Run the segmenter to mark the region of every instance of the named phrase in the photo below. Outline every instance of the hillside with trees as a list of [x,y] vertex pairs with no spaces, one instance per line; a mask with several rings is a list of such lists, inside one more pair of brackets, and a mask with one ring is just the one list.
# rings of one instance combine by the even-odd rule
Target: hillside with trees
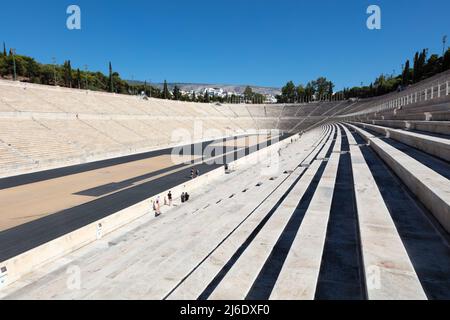
[[[109,74],[105,75],[101,72],[88,71],[86,66],[83,71],[78,68],[73,68],[70,60],[65,61],[62,65],[55,64],[43,64],[28,56],[16,54],[12,49],[7,50],[6,46],[3,42],[3,51],[0,55],[0,78],[46,85],[58,86],[78,89],[109,92],[134,95],[144,93],[148,97],[186,101],[206,102],[261,103],[264,99],[264,95],[256,92],[248,85],[245,89],[242,96],[231,96],[223,97],[211,96],[207,93],[195,95],[183,94],[180,86],[176,85],[170,89],[166,80],[162,87],[155,86],[140,82],[131,83],[121,78],[118,72],[113,70],[113,65],[109,61]],[[338,92],[333,92],[334,86],[332,81],[320,76],[317,80],[310,81],[305,85],[300,84],[296,86],[291,80],[281,90],[281,94],[277,95],[278,103],[289,103],[308,102],[314,100],[327,100],[334,95],[342,99],[357,98],[368,98],[382,95],[399,90],[450,69],[450,48],[441,56],[433,54],[428,57],[428,49],[416,53],[413,59],[405,61],[401,75],[381,75],[367,86],[347,88]]]
[[162,98],[162,93],[160,89],[149,86],[145,84],[137,85],[131,85],[120,77],[119,73],[113,71],[113,66],[109,62],[109,74],[106,75],[101,72],[97,72],[72,68],[70,60],[65,61],[62,65],[54,64],[43,64],[38,62],[33,58],[28,56],[16,54],[11,49],[7,50],[5,44],[3,44],[3,51],[0,55],[0,77],[7,79],[39,84],[72,88],[96,91],[113,92],[123,94],[137,94],[144,91],[147,95],[158,98]]
[[411,85],[431,77],[437,74],[450,69],[450,48],[441,56],[434,54],[428,57],[428,48],[416,53],[412,63],[408,60],[404,62],[402,73],[398,75],[386,75],[382,74],[367,86],[347,88],[338,92],[333,92],[334,84],[322,76],[316,80],[308,82],[306,86],[300,85],[296,86],[291,80],[281,89],[282,93],[277,98],[279,103],[307,102],[313,100],[326,100],[333,95],[337,96],[342,99],[375,97],[403,89]]

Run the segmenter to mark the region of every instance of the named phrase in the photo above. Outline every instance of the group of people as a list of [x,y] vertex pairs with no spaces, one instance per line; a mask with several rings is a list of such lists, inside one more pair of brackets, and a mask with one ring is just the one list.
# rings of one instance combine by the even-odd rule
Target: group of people
[[183,203],[188,201],[190,196],[187,192],[183,192],[181,195],[181,202]]
[[[160,196],[157,196],[156,200],[154,201],[153,202],[153,211],[155,212],[155,216],[157,217],[161,215],[161,203]],[[166,197],[164,197],[164,205],[168,205],[171,208],[173,199],[171,191],[170,190]]]
[[[160,196],[157,196],[156,200],[154,201],[153,202],[153,210],[155,213],[155,217],[159,217],[161,214],[161,203]],[[165,198],[164,196],[164,205],[166,205],[170,207],[172,207],[173,201],[173,196],[171,191],[170,190]],[[183,203],[188,201],[190,196],[187,192],[183,192],[181,195],[181,202]]]
[[191,168],[191,179],[193,179],[199,176],[200,176],[200,171],[198,169],[194,170],[194,168]]
[[[159,195],[156,199],[157,200],[153,201],[153,210],[155,213],[155,217],[157,217],[161,215],[161,200]],[[169,193],[164,198],[164,204],[162,205],[167,205],[171,208],[173,201],[173,197],[171,191],[169,191]],[[189,201],[190,196],[187,192],[183,192],[181,195],[181,202],[184,203],[188,201]],[[200,176],[200,171],[197,169],[192,168],[191,171],[191,179],[193,179],[199,176]]]

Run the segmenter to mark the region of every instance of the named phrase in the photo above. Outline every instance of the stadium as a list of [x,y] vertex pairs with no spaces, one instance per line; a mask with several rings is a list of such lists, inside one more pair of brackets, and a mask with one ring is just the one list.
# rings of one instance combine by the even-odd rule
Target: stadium
[[151,97],[145,93],[127,94],[34,83],[3,78],[0,85],[0,299],[11,300],[117,300],[449,300],[450,293],[450,69],[388,93],[366,98],[352,98],[337,94],[276,104],[247,101],[243,103],[183,101]]

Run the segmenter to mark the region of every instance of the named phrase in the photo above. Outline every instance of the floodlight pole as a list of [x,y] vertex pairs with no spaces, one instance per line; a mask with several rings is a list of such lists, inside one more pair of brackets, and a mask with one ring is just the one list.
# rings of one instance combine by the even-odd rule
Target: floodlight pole
[[446,55],[445,54],[446,43],[447,39],[447,35],[444,35],[443,38],[443,51],[442,56]]

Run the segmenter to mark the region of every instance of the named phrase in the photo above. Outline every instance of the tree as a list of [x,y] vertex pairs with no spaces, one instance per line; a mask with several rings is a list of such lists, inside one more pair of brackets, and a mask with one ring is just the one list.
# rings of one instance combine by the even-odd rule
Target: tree
[[210,101],[210,99],[209,94],[207,90],[205,90],[204,97],[203,101],[207,103],[211,102]]
[[305,102],[306,93],[305,89],[302,85],[298,85],[296,89],[296,96],[298,101],[301,102]]
[[442,71],[445,71],[450,69],[450,47],[445,53],[443,58],[442,67]]
[[328,88],[327,93],[330,100],[332,96],[333,95],[334,83],[333,85],[332,81],[328,81]]
[[286,103],[291,103],[295,102],[296,92],[296,88],[293,82],[294,81],[289,81],[281,90],[281,102]]
[[421,81],[424,75],[424,69],[426,61],[427,51],[427,49],[423,49],[423,50],[418,56],[417,62],[417,66],[415,72],[414,80],[417,82]]
[[54,71],[53,66],[49,65],[41,65],[39,69],[39,82],[42,84],[50,85],[54,80]]
[[64,83],[66,87],[72,87],[72,73],[71,64],[70,60],[66,61],[65,60],[63,67],[63,75]]
[[247,86],[244,91],[244,96],[246,100],[247,101],[251,101],[253,98],[254,94],[251,87],[249,86]]
[[34,59],[30,58],[28,58],[26,64],[26,72],[30,82],[36,82],[39,72],[39,66]]
[[265,99],[265,96],[264,95],[259,93],[255,93],[254,96],[254,103],[259,104],[264,103]]
[[79,67],[77,70],[77,83],[78,89],[81,89],[81,81],[82,83],[81,78],[81,73]]
[[3,55],[6,59],[7,55],[7,54],[5,42],[3,42]]
[[7,58],[1,57],[0,58],[0,76],[4,77],[5,76],[8,74],[9,68],[7,60]]
[[405,86],[409,85],[410,81],[410,62],[408,59],[405,64],[405,66],[402,75],[402,84]]
[[305,88],[305,95],[308,101],[311,101],[313,96],[314,96],[316,92],[315,93],[315,88],[312,83],[313,82],[308,82]]
[[174,100],[180,100],[181,98],[181,92],[178,86],[175,85],[173,91]]
[[442,58],[441,58],[436,54],[432,54],[424,67],[424,74],[423,78],[428,78],[440,72],[442,68],[441,63],[442,65]]
[[168,81],[164,80],[163,93],[163,98],[165,99],[169,99],[169,95],[170,95],[168,88],[167,82]]
[[318,79],[312,82],[312,85],[316,94],[317,94],[319,99],[321,100],[326,96],[324,95],[332,93],[332,91],[334,86],[332,82],[327,80],[325,77],[319,77]]
[[419,71],[419,53],[417,52],[416,51],[414,59],[413,74],[413,83],[416,83],[418,81]]
[[112,65],[110,61],[109,64],[109,92],[114,92],[114,88],[113,75]]

